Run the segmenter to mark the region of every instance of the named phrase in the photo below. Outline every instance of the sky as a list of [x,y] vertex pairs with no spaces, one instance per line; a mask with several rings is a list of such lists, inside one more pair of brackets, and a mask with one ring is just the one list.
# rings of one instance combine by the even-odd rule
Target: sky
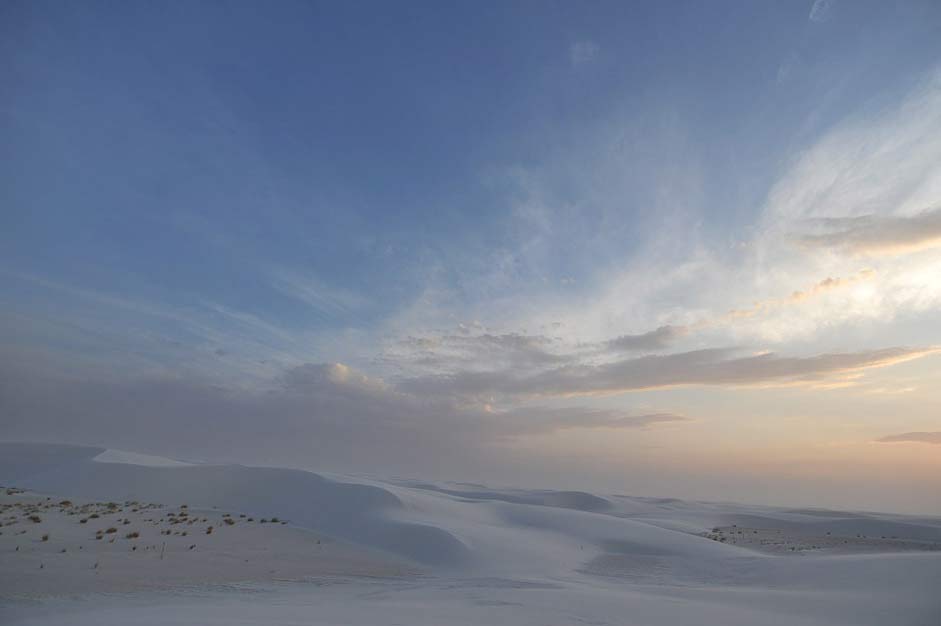
[[94,444],[192,460],[279,465],[324,471],[712,500],[941,514],[941,42],[941,5],[934,1],[626,2],[81,2],[12,1],[0,11],[0,439]]

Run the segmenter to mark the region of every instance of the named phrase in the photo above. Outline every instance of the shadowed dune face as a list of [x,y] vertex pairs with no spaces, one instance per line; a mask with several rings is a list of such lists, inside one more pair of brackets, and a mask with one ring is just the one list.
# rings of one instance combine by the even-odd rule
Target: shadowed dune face
[[394,553],[420,563],[443,566],[457,565],[469,557],[469,551],[456,537],[441,528],[390,519],[386,514],[402,507],[401,500],[391,492],[376,486],[336,482],[307,471],[256,467],[199,465],[155,467],[139,465],[95,462],[95,458],[103,449],[66,446],[47,447],[39,444],[0,444],[0,456],[6,460],[0,468],[0,481],[47,493],[64,493],[83,498],[107,500],[144,500],[162,502],[185,502],[201,506],[234,509],[261,515],[276,515],[297,525],[318,530],[336,537]]
[[613,506],[611,502],[604,498],[586,492],[542,490],[534,491],[504,490],[488,490],[479,485],[471,485],[481,489],[458,490],[441,487],[425,483],[407,483],[412,488],[432,491],[461,498],[470,501],[501,501],[510,503],[561,508],[592,512],[602,512],[611,510]]

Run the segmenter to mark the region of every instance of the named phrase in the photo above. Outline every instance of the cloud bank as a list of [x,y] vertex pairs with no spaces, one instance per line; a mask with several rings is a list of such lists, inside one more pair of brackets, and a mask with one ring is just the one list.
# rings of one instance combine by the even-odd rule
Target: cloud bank
[[386,383],[341,364],[307,364],[286,370],[265,390],[257,391],[219,387],[200,380],[176,378],[143,378],[132,381],[44,380],[7,371],[0,386],[0,405],[5,439],[53,440],[125,448],[194,459],[287,463],[302,467],[418,475],[447,467],[457,479],[483,462],[507,462],[494,448],[521,438],[576,429],[642,429],[689,420],[677,414],[585,407],[518,407],[499,411],[487,405],[440,397],[428,398],[398,390]]
[[789,385],[824,386],[847,385],[861,371],[916,359],[935,352],[934,348],[904,348],[897,347],[864,352],[825,354],[809,357],[787,357],[769,353],[750,356],[735,356],[736,351],[727,349],[707,349],[667,355],[650,355],[598,365],[568,366],[528,375],[512,371],[488,372],[461,371],[454,374],[415,378],[403,381],[402,388],[414,393],[432,396],[449,395],[461,397],[515,396],[530,397],[606,395],[635,391],[682,386],[784,386]]

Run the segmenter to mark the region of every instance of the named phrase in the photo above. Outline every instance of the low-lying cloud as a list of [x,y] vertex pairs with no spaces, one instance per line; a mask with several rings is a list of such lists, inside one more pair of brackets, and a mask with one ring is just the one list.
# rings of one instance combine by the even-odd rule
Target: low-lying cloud
[[941,445],[941,432],[910,432],[886,436],[876,440],[878,443],[921,443]]
[[146,378],[129,381],[104,381],[27,378],[11,373],[0,378],[0,429],[5,439],[38,440],[109,446],[196,460],[252,462],[382,474],[438,474],[445,467],[457,478],[473,474],[478,466],[509,461],[494,444],[571,429],[646,429],[662,424],[686,422],[688,418],[664,412],[637,412],[587,407],[518,407],[504,410],[445,397],[419,397],[341,364],[306,364],[286,370],[265,390],[232,389],[184,378]]
[[413,393],[435,396],[447,395],[462,397],[510,396],[535,397],[597,395],[682,386],[827,385],[848,384],[848,377],[862,370],[889,365],[921,357],[933,352],[934,348],[907,348],[896,347],[862,352],[825,354],[808,357],[787,357],[769,353],[737,357],[737,351],[726,349],[708,349],[665,355],[650,355],[598,365],[568,366],[531,374],[509,371],[476,372],[465,371],[454,374],[420,377],[403,381],[401,387]]

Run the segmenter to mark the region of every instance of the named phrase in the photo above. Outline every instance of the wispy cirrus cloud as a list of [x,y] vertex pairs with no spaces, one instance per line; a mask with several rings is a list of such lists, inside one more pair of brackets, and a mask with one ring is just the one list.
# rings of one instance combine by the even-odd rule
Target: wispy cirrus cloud
[[573,67],[577,67],[583,65],[592,61],[596,58],[600,51],[600,45],[593,41],[589,40],[581,40],[571,44],[569,48],[569,56],[570,62]]
[[332,319],[342,319],[367,306],[369,302],[363,295],[346,289],[330,286],[313,274],[283,269],[272,272],[272,286],[283,294],[306,304],[312,309],[324,317]]
[[744,309],[734,309],[715,321],[707,321],[700,324],[705,326],[730,320],[753,317],[771,312],[782,307],[797,305],[822,294],[867,280],[874,276],[874,272],[868,268],[846,278],[836,277],[828,277],[818,282],[808,289],[795,290],[788,296],[780,298],[771,298],[755,302],[751,307]]

